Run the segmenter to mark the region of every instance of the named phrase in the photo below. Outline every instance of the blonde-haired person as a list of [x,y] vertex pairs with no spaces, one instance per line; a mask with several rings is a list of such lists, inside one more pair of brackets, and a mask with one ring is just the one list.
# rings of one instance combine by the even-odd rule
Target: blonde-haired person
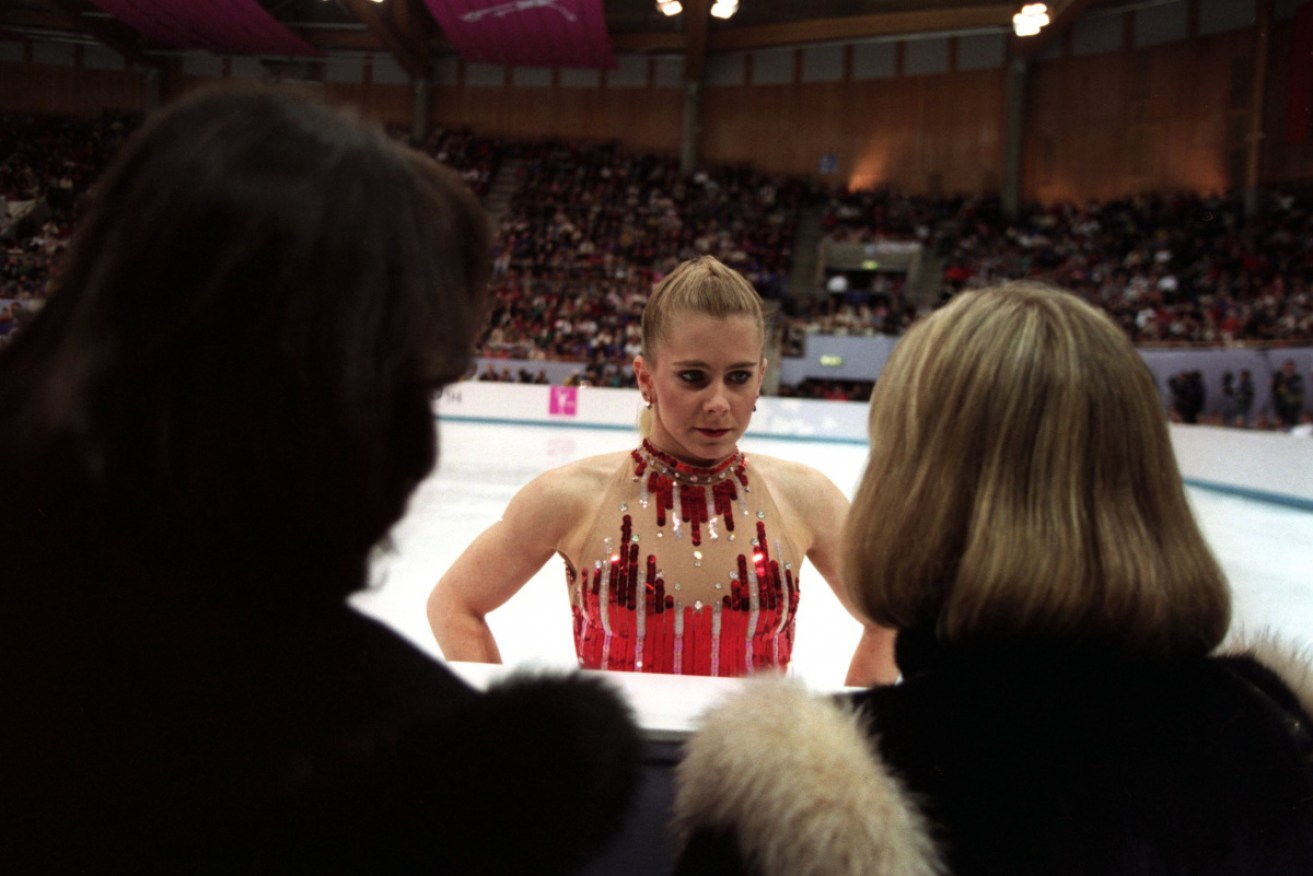
[[[799,599],[799,571],[805,557],[848,605],[841,583],[841,535],[849,501],[822,473],[799,463],[740,452],[737,444],[750,422],[764,374],[765,321],[760,296],[742,276],[709,256],[682,263],[656,286],[642,316],[642,352],[633,363],[644,402],[639,447],[579,460],[540,475],[515,494],[500,520],[475,539],[435,586],[428,603],[428,616],[437,641],[449,661],[501,662],[485,616],[512,597],[556,554],[564,558],[578,661],[583,668],[733,677],[788,666]],[[848,684],[894,682],[891,632],[867,624],[848,671]]]
[[[1267,641],[1243,655],[1216,656],[1231,619],[1229,589],[1189,510],[1155,384],[1129,340],[1105,315],[1065,292],[1036,284],[1013,284],[962,295],[915,326],[897,346],[879,379],[870,410],[870,460],[849,516],[845,582],[853,602],[872,621],[899,629],[895,652],[904,683],[836,700],[813,699],[795,688],[765,687],[725,704],[691,742],[681,772],[677,822],[685,840],[680,873],[1135,874],[1281,874],[1313,872],[1313,673],[1301,658]],[[757,741],[746,757],[742,739]]]

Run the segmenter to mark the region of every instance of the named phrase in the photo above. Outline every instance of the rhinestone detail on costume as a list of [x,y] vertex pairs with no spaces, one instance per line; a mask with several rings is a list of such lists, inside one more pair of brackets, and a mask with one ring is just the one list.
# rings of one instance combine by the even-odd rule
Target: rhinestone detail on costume
[[[612,487],[621,500],[605,506],[619,510],[619,530],[606,531],[605,514],[595,526],[602,559],[593,559],[578,576],[569,571],[577,656],[583,668],[707,675],[740,675],[764,668],[788,666],[799,594],[791,562],[779,562],[790,550],[779,540],[768,540],[767,524],[778,525],[778,513],[767,489],[751,494],[747,457],[738,451],[711,469],[682,463],[645,442],[631,454],[625,477],[630,489]],[[657,558],[675,578],[669,588]],[[749,539],[736,541],[735,528],[742,526]]]

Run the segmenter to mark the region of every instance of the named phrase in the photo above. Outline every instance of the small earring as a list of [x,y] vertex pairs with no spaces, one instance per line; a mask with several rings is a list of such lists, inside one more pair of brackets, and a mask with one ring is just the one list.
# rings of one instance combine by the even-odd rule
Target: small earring
[[758,410],[755,400],[751,411],[755,412]]

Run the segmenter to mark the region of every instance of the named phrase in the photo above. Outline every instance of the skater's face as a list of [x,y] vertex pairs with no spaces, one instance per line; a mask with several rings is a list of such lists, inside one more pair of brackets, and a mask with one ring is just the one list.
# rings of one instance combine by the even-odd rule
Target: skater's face
[[740,315],[719,318],[699,313],[677,314],[664,337],[651,356],[637,356],[634,365],[642,393],[652,407],[651,441],[660,449],[690,464],[711,465],[733,453],[750,420],[761,386],[766,365],[758,326],[750,316]]

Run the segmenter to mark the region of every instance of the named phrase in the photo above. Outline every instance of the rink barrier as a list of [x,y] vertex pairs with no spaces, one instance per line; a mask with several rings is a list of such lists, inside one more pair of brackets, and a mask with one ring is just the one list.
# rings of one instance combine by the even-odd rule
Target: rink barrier
[[[557,426],[634,431],[643,405],[638,390],[471,381],[459,383],[445,389],[435,403],[435,409],[445,420],[541,426]],[[866,405],[762,396],[747,435],[756,438],[774,438],[866,444]]]
[[[1313,438],[1283,433],[1208,426],[1170,424],[1171,436],[1183,477],[1191,486],[1282,506],[1313,512]],[[635,431],[642,403],[638,390],[608,388],[476,382],[461,382],[445,389],[435,401],[435,413],[444,421],[501,424],[513,426],[562,427]],[[867,438],[867,404],[762,396],[747,437],[865,445]]]
[[[1260,348],[1231,348],[1163,347],[1138,350],[1149,369],[1165,406],[1172,405],[1171,380],[1184,371],[1199,371],[1205,388],[1203,415],[1226,415],[1229,401],[1223,389],[1227,372],[1236,378],[1243,369],[1252,374],[1254,397],[1251,416],[1273,416],[1270,388],[1273,374],[1289,359],[1309,383],[1313,383],[1313,346]],[[899,338],[888,335],[844,336],[813,334],[804,337],[802,354],[778,359],[778,380],[783,385],[795,386],[808,379],[866,381],[876,380]],[[509,379],[524,374],[533,377],[540,372],[552,385],[574,382],[583,374],[583,364],[578,362],[513,359],[478,358],[477,373],[491,370]]]
[[1197,488],[1307,511],[1313,513],[1313,436],[1202,425],[1170,424],[1174,451],[1186,483]]

